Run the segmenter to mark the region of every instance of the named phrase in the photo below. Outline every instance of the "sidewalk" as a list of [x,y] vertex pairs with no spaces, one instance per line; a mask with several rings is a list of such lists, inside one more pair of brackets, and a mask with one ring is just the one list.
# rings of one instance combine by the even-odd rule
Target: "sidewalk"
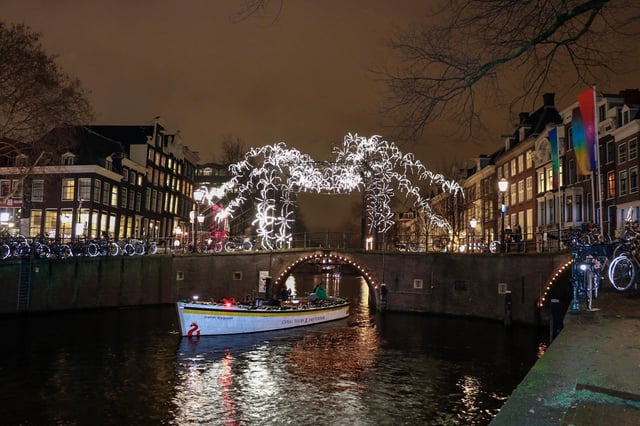
[[499,413],[491,423],[492,426],[537,425],[543,426],[554,425],[640,425],[640,294],[636,289],[622,294],[609,287],[602,290],[598,299],[594,301],[592,312],[582,311],[576,314],[567,313],[564,320],[564,328],[509,398]]

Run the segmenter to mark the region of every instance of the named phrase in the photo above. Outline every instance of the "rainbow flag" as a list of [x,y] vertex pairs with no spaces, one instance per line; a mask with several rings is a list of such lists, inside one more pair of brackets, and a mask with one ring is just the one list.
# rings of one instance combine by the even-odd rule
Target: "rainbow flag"
[[587,149],[584,128],[579,108],[574,108],[572,111],[572,135],[573,145],[575,153],[577,166],[577,171],[578,175],[590,175],[589,156]]
[[578,168],[578,174],[583,175],[588,175],[593,171],[597,171],[596,157],[596,149],[598,149],[598,143],[597,124],[595,110],[595,88],[593,87],[578,95],[579,108],[573,110],[572,122],[573,142]]
[[557,127],[553,127],[548,133],[548,139],[550,143],[551,147],[552,166],[553,174],[553,180],[552,184],[554,189],[558,189],[560,185],[559,178],[559,150],[558,131]]

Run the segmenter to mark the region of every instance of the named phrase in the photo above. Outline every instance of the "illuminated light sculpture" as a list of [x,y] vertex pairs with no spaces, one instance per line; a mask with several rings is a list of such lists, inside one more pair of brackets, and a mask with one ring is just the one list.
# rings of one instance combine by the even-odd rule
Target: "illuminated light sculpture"
[[429,199],[421,195],[421,189],[414,181],[430,189],[436,187],[453,195],[463,192],[462,187],[454,181],[445,179],[443,175],[430,172],[410,153],[404,155],[395,144],[381,139],[378,135],[368,138],[348,133],[341,146],[333,148],[334,161],[314,161],[310,156],[295,149],[290,149],[282,142],[257,148],[251,148],[243,160],[229,166],[232,179],[219,187],[210,189],[206,197],[219,199],[234,190],[233,197],[225,207],[216,214],[216,220],[222,220],[229,217],[251,197],[255,201],[257,214],[253,222],[263,249],[287,248],[292,238],[291,225],[295,220],[298,193],[346,194],[362,190],[369,232],[384,233],[394,225],[394,215],[391,209],[391,201],[396,195],[396,191],[413,200],[413,206],[430,226],[450,228],[448,222],[431,211]]

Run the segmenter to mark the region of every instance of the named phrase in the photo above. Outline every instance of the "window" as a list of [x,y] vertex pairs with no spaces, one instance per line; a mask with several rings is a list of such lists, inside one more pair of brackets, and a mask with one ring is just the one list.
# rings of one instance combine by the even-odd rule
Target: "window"
[[624,170],[619,172],[619,188],[620,196],[627,195],[628,187],[628,170]]
[[606,145],[606,162],[609,163],[614,161],[615,159],[615,141],[608,141]]
[[518,172],[517,167],[517,161],[515,158],[510,161],[510,170],[511,176],[515,176]]
[[62,188],[61,201],[73,201],[75,193],[75,178],[64,178],[62,181]]
[[44,188],[44,181],[40,179],[34,179],[32,182],[32,186],[31,201],[34,202],[42,202],[43,200]]
[[89,201],[91,198],[91,178],[78,178],[78,201]]
[[127,200],[127,190],[123,185],[120,189],[120,207],[122,208],[126,208]]
[[627,147],[626,143],[623,143],[619,145],[618,150],[618,165],[627,161]]
[[8,179],[3,179],[1,180],[0,181],[0,199],[3,199],[11,194],[11,181]]
[[615,198],[616,194],[615,181],[615,173],[613,172],[609,172],[607,176],[608,185],[607,196],[609,198]]
[[526,185],[526,200],[531,200],[533,197],[533,178],[534,177],[530,176],[526,178],[526,182],[525,187]]
[[117,185],[113,185],[111,189],[111,196],[110,205],[113,207],[118,207],[118,187]]
[[28,158],[26,155],[22,154],[18,154],[15,158],[15,166],[18,167],[22,167],[27,166]]
[[71,153],[66,153],[62,155],[62,164],[65,165],[74,165],[76,160],[76,156]]
[[634,193],[638,192],[638,170],[637,166],[636,166],[629,169],[629,193]]
[[413,282],[413,288],[416,289],[423,289],[423,280],[421,279],[414,279]]
[[110,201],[111,187],[110,183],[106,182],[103,182],[102,203],[103,204],[108,206]]
[[606,104],[605,104],[598,106],[598,111],[599,121],[604,121],[606,118]]
[[577,171],[576,170],[575,164],[575,160],[571,159],[568,163],[569,171],[567,182],[568,184],[572,184],[576,182]]
[[42,210],[38,209],[32,209],[31,212],[29,227],[29,236],[34,237],[39,234],[40,234],[41,230],[42,218]]
[[523,154],[518,157],[518,168],[521,172],[524,171],[524,154]]
[[45,216],[44,227],[44,234],[50,238],[55,238],[57,237],[56,233],[56,229],[58,220],[58,214],[57,210],[46,210]]
[[123,167],[122,176],[122,180],[123,182],[127,182],[129,179],[129,170],[127,167]]
[[521,203],[525,201],[525,187],[524,180],[520,180],[519,182],[518,180],[518,201]]
[[128,197],[129,195],[128,202],[128,206],[129,210],[133,210],[134,208],[134,191],[130,189],[129,192]]
[[538,186],[538,193],[541,193],[546,192],[545,177],[545,175],[544,170],[538,172],[538,181],[539,179]]
[[101,180],[97,179],[94,180],[93,189],[93,201],[97,203],[100,203],[101,197],[102,184]]
[[623,112],[623,125],[627,124],[629,121],[629,111],[627,110]]
[[575,203],[576,207],[574,211],[575,211],[575,220],[580,223],[583,219],[583,210],[582,212],[583,206],[582,199],[582,195],[576,195],[575,198]]
[[525,155],[526,155],[525,164],[526,162],[526,167],[527,169],[531,169],[533,166],[533,159],[532,150],[528,150]]
[[628,159],[630,160],[634,160],[637,158],[638,154],[637,138],[635,138],[628,141]]
[[572,131],[572,127],[570,126],[566,129],[567,137],[567,150],[569,150],[573,149]]
[[565,220],[568,222],[572,222],[573,220],[573,198],[571,195],[567,195],[565,203],[566,203],[566,216]]
[[12,181],[12,196],[15,201],[22,200],[23,191],[22,193],[22,185],[21,180],[15,179],[13,180]]

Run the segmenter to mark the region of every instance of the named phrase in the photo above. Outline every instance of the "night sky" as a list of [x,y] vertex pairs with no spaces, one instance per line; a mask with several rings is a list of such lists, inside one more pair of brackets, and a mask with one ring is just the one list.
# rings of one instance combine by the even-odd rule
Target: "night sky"
[[[383,127],[378,113],[384,88],[370,70],[394,66],[387,44],[395,31],[429,21],[430,1],[421,0],[312,0],[286,1],[275,22],[270,16],[255,17],[236,23],[230,18],[242,8],[243,1],[192,0],[180,1],[125,0],[121,1],[63,0],[2,0],[0,18],[6,23],[23,23],[43,35],[43,44],[48,53],[59,55],[58,62],[65,72],[81,80],[97,113],[97,124],[150,124],[155,116],[162,116],[169,130],[180,130],[185,144],[200,153],[205,161],[215,160],[220,154],[221,141],[228,136],[241,139],[247,148],[281,142],[321,159],[330,158],[330,143],[340,143],[347,132],[368,136],[379,134],[386,138],[391,131]],[[429,168],[443,169],[445,165],[497,150],[503,144],[500,135],[514,131],[506,110],[494,109],[485,114],[486,124],[492,127],[495,137],[465,141],[455,140],[447,124],[437,123],[429,127],[413,151]],[[606,87],[607,92],[640,87],[640,67],[634,67],[635,72]],[[575,99],[557,99],[557,106],[564,108]]]

